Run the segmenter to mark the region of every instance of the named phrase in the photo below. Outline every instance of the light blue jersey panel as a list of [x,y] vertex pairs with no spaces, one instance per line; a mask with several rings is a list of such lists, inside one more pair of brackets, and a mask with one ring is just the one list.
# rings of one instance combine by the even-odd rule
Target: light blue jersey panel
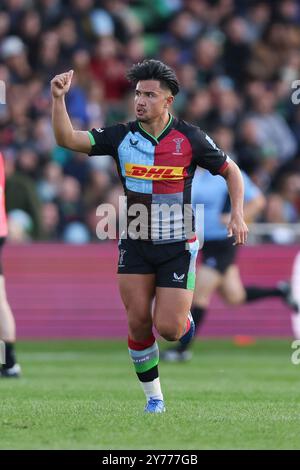
[[[228,196],[227,184],[223,177],[218,175],[216,176],[211,175],[207,170],[197,169],[193,180],[192,189],[192,202],[194,209],[196,204],[204,204],[204,240],[217,240],[227,238],[227,228],[221,221],[221,217],[226,200]],[[245,202],[249,202],[260,194],[260,191],[254,184],[246,174],[242,172],[245,190]],[[196,227],[197,231],[202,229],[200,227]]]
[[261,194],[261,191],[259,189],[252,181],[248,176],[249,175],[245,174],[242,170],[242,174],[244,182],[244,189],[245,193],[244,196],[244,200],[245,202],[249,202],[257,197]]
[[126,177],[125,167],[125,163],[129,163],[137,165],[154,165],[155,146],[147,139],[137,132],[133,133],[129,132],[121,143],[118,148],[118,152],[122,175],[125,179],[126,183],[126,188],[129,190],[146,194],[152,194],[152,181],[139,178]]

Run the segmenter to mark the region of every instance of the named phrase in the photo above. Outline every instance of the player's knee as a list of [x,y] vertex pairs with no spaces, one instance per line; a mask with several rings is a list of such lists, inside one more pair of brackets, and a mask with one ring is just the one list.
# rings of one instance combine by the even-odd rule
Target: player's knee
[[226,292],[226,293],[224,296],[224,300],[230,305],[239,305],[243,304],[245,300],[245,296],[243,292]]
[[182,335],[183,329],[183,325],[179,322],[172,322],[172,324],[171,324],[164,322],[157,322],[155,325],[156,330],[157,330],[161,337],[168,341],[177,341]]
[[150,320],[133,315],[129,315],[128,324],[129,334],[131,338],[137,340],[141,340],[148,336],[149,336],[149,332],[152,328],[152,324],[151,320]]
[[210,297],[204,298],[204,297],[200,299],[196,298],[197,299],[193,298],[193,306],[199,308],[207,309],[209,307],[210,303]]

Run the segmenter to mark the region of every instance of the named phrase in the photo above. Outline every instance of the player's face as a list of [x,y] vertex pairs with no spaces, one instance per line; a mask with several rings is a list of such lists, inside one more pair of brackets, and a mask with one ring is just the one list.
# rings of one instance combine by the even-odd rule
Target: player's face
[[139,121],[144,122],[150,122],[158,118],[166,112],[170,105],[174,101],[170,91],[166,89],[161,88],[160,82],[156,80],[144,80],[137,83],[135,94],[135,111],[136,117]]

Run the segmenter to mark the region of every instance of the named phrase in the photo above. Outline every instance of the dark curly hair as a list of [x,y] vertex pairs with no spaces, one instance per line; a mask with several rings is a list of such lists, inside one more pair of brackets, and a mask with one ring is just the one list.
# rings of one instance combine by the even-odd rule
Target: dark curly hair
[[171,68],[162,62],[158,60],[151,59],[149,60],[145,60],[132,66],[127,73],[127,79],[135,85],[141,80],[158,80],[160,83],[162,88],[168,88],[174,97],[179,91],[179,83],[175,73]]

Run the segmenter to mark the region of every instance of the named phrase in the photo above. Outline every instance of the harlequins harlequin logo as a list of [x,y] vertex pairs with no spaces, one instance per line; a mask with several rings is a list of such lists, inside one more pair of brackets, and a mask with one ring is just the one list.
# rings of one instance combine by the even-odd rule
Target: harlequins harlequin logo
[[119,266],[124,266],[124,256],[126,252],[126,250],[122,249],[120,249],[119,264]]
[[181,149],[181,145],[184,140],[184,138],[175,138],[174,140],[173,138],[173,143],[174,141],[176,145],[176,149],[174,153],[173,151],[173,155],[182,155]]

